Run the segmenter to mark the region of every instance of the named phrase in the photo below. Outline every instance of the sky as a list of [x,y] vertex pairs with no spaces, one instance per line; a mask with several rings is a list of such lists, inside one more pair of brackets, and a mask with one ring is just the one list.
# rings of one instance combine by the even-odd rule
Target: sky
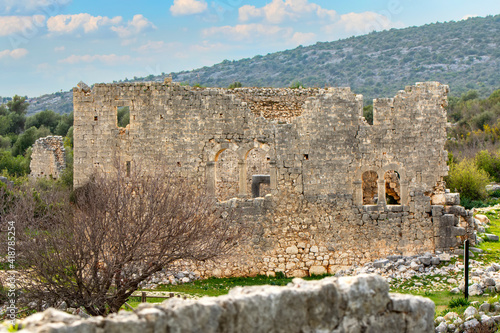
[[500,14],[500,0],[453,0],[369,0],[334,1],[320,0],[162,0],[139,1],[119,0],[0,0],[0,96],[7,97],[15,94],[32,97],[71,89],[80,81],[90,84],[187,70],[213,65],[226,59],[236,60],[312,44],[394,28],[400,28],[438,22],[457,21],[470,17]]

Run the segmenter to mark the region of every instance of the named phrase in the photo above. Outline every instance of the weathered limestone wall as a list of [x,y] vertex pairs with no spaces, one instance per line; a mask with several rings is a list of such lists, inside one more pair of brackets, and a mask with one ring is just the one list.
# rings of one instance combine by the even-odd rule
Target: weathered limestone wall
[[[236,275],[284,273],[297,276],[333,272],[343,265],[356,265],[392,254],[410,255],[429,251],[454,249],[457,245],[458,236],[465,236],[471,219],[467,212],[460,220],[442,220],[439,209],[431,207],[431,198],[447,173],[445,143],[447,87],[436,82],[427,82],[408,87],[394,98],[374,100],[374,125],[368,125],[362,116],[362,97],[351,92],[349,88],[301,89],[241,88],[232,90],[213,88],[192,88],[170,83],[98,84],[91,89],[84,87],[74,88],[74,185],[80,187],[93,172],[111,172],[115,160],[148,170],[162,168],[179,170],[204,186],[224,204],[239,207],[255,232],[250,242],[240,247],[231,259],[209,266],[198,267],[200,275]],[[386,205],[386,185],[385,174],[389,171],[399,174],[399,205]],[[373,191],[377,191],[378,205],[364,205],[362,175],[368,171],[377,175]],[[261,198],[250,198],[251,175],[264,173],[271,177],[268,189],[262,184]],[[130,106],[130,123],[125,129],[117,127],[116,112],[120,106]],[[440,212],[445,212],[445,201]]]
[[348,278],[328,278],[318,281],[306,281],[296,278],[291,285],[284,287],[263,286],[236,288],[224,296],[194,300],[171,299],[156,305],[145,303],[132,313],[124,311],[105,318],[99,317],[83,320],[81,318],[52,309],[31,316],[22,321],[22,325],[25,333],[34,332],[70,333],[83,332],[113,332],[148,333],[171,332],[187,333],[192,332],[247,332],[284,332],[288,333],[301,332],[352,332],[423,333],[434,332],[434,304],[431,300],[418,296],[390,294],[388,285],[382,277],[370,275]]
[[59,178],[63,170],[66,169],[65,150],[62,136],[49,136],[47,137],[37,139],[32,148],[32,152],[30,166],[31,171],[30,175],[33,177],[51,177],[55,179]]

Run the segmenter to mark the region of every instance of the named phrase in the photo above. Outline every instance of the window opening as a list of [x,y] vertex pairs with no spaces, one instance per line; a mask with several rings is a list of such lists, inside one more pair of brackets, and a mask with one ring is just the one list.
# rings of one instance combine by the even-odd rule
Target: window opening
[[[253,148],[247,153],[246,158],[247,195],[251,195],[253,197],[263,197],[266,195],[271,193],[270,182],[270,156],[268,152],[261,148]],[[254,183],[258,180],[258,184]],[[269,181],[265,180],[269,178]]]
[[120,127],[125,128],[130,122],[130,110],[129,106],[125,106],[121,107],[117,107],[117,126]]
[[388,170],[384,175],[385,184],[386,200],[387,205],[400,205],[401,201],[400,176],[398,172],[394,170]]

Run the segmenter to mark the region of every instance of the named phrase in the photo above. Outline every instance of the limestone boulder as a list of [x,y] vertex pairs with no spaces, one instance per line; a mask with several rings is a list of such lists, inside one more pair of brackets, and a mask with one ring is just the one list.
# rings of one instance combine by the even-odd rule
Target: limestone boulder
[[476,220],[477,220],[482,224],[486,224],[490,223],[490,222],[489,218],[486,215],[478,214],[474,216]]

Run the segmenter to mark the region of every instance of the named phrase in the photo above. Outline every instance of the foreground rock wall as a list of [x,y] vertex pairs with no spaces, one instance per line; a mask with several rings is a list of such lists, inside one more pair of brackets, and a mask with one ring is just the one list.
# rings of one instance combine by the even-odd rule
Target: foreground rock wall
[[197,300],[172,299],[157,305],[144,304],[132,313],[123,311],[105,318],[97,317],[86,320],[52,309],[31,316],[23,321],[24,332],[46,332],[57,333],[96,332],[180,333],[201,332],[210,333],[223,332],[227,333],[274,332],[292,333],[297,332],[352,332],[419,333],[434,331],[434,303],[428,299],[417,296],[390,294],[388,285],[382,277],[374,275],[363,275],[358,277],[342,278],[328,278],[318,281],[305,281],[297,278],[287,287],[260,286],[232,289],[228,295],[215,298],[204,298]]
[[[363,118],[362,96],[354,94],[349,88],[305,89],[240,88],[232,90],[213,88],[192,88],[166,82],[162,83],[143,83],[97,84],[91,89],[82,84],[74,90],[74,186],[82,186],[93,172],[111,173],[117,161],[128,169],[138,167],[143,170],[174,169],[196,181],[225,205],[239,207],[254,232],[249,242],[235,251],[233,258],[211,266],[198,266],[200,275],[244,275],[285,273],[296,276],[334,272],[341,266],[358,265],[393,254],[410,255],[438,250],[452,250],[458,245],[457,236],[464,236],[460,220],[448,218],[444,200],[442,210],[431,208],[431,197],[447,172],[445,151],[447,87],[436,82],[421,83],[407,87],[393,98],[374,100],[374,123],[370,126]],[[251,175],[268,175],[270,180],[260,198],[251,198]],[[117,108],[125,106],[130,108],[130,124],[123,128],[117,126]],[[368,173],[373,176],[369,195],[377,198],[376,204],[367,204],[363,176]],[[391,199],[397,205],[387,204],[386,188]],[[397,200],[392,191],[397,186]],[[461,219],[471,219],[466,213]]]

